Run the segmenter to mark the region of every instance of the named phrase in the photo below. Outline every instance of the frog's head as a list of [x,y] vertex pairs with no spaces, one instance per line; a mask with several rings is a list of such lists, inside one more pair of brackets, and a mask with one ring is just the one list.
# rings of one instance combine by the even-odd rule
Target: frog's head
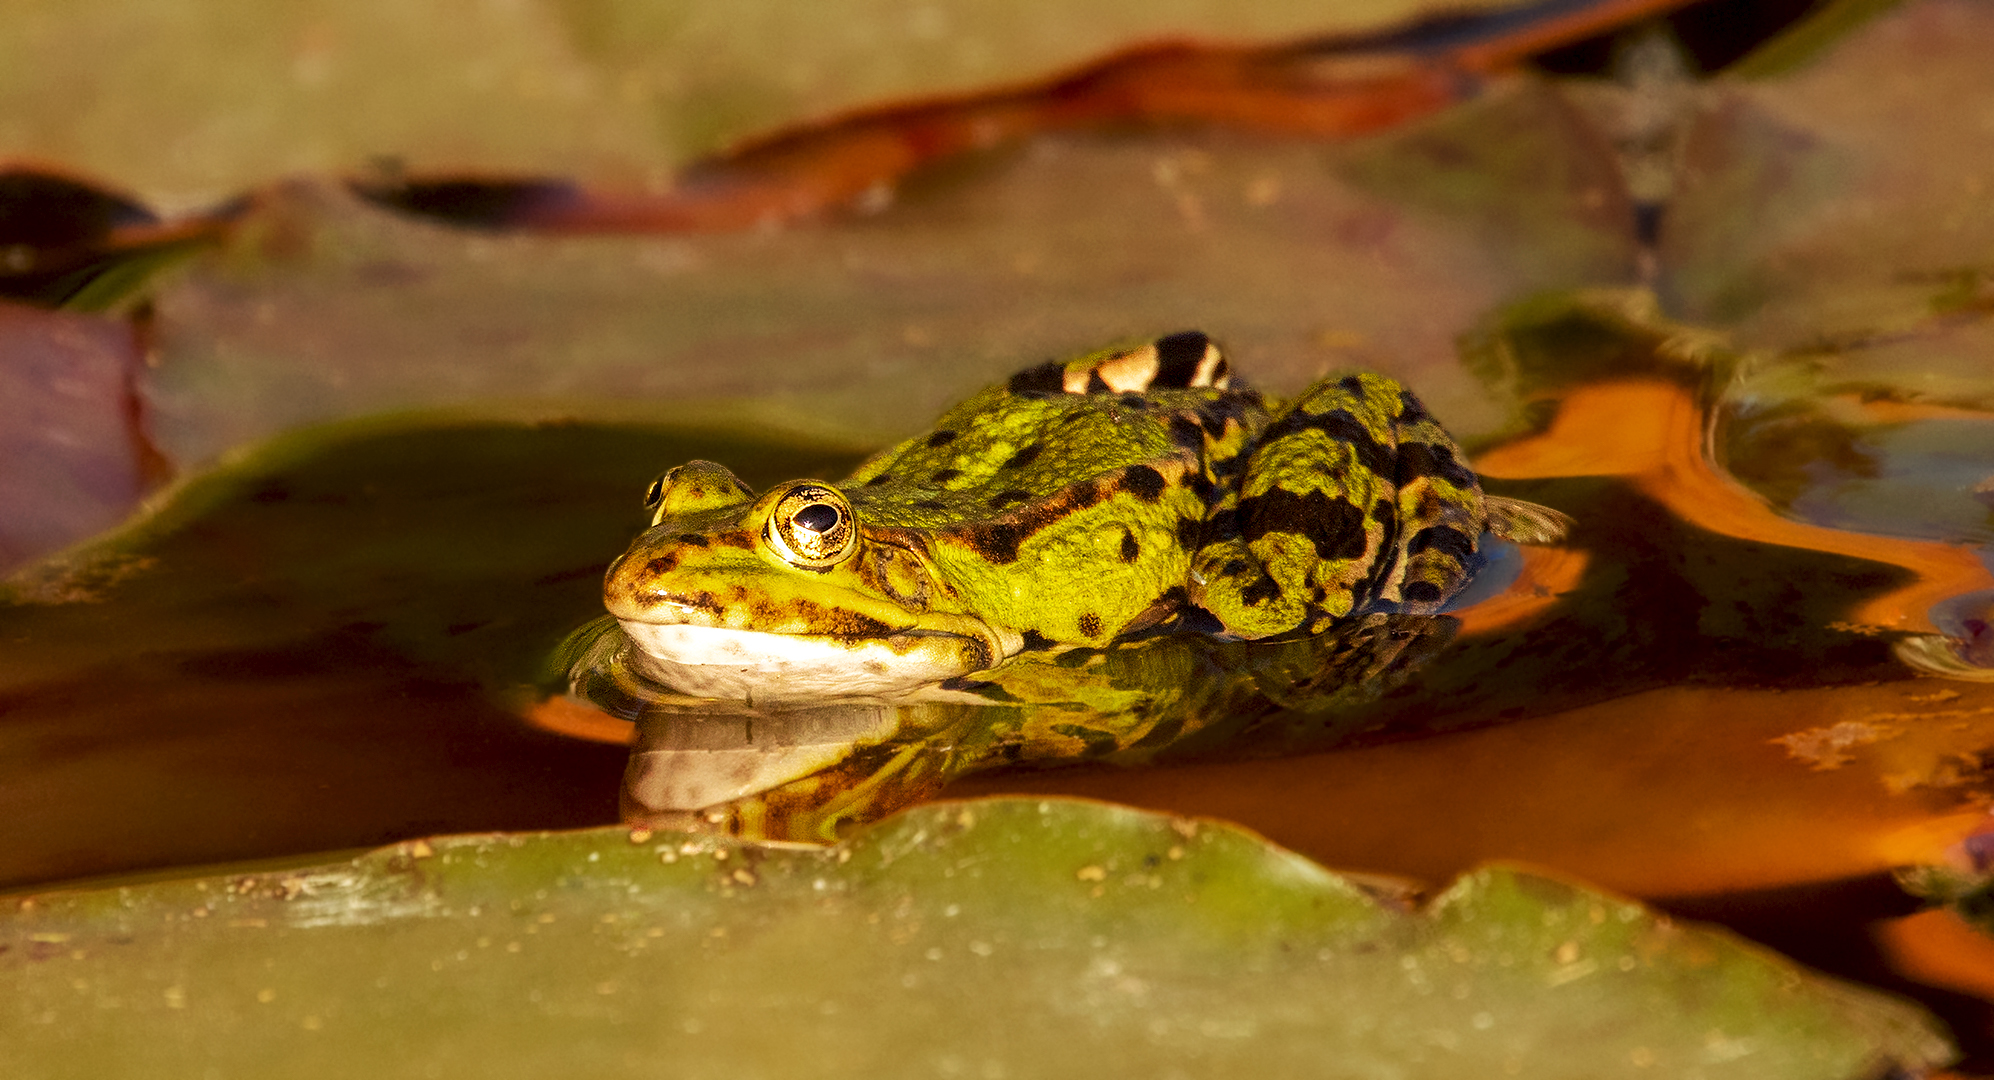
[[604,586],[605,605],[643,654],[649,673],[681,692],[707,697],[762,701],[853,695],[892,695],[993,666],[1021,647],[960,607],[952,590],[937,576],[919,540],[887,529],[868,530],[845,495],[829,484],[808,479],[779,484],[758,497],[723,466],[696,460],[654,480],[646,499],[654,513],[652,525],[609,567]]

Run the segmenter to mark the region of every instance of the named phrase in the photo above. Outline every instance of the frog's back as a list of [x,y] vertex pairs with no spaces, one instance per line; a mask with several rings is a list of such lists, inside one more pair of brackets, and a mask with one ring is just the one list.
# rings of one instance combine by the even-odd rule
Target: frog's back
[[1083,500],[1112,495],[1119,481],[1128,480],[1139,492],[1153,475],[1173,478],[1200,475],[1211,432],[1231,426],[1247,433],[1266,423],[1257,393],[1230,389],[1225,360],[1203,334],[1188,331],[1132,348],[1114,349],[1028,369],[960,404],[939,420],[934,430],[887,450],[862,465],[843,485],[869,523],[886,527],[929,529],[968,526],[1014,513],[1031,503],[1078,493]]

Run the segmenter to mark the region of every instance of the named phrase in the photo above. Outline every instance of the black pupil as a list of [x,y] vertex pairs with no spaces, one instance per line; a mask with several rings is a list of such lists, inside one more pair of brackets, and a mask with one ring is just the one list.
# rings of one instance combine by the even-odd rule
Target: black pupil
[[662,480],[654,480],[648,488],[645,494],[644,501],[646,505],[653,505],[660,501],[662,493]]
[[835,527],[840,519],[840,512],[836,507],[821,503],[816,503],[805,507],[797,512],[792,519],[799,527],[817,533],[824,533]]

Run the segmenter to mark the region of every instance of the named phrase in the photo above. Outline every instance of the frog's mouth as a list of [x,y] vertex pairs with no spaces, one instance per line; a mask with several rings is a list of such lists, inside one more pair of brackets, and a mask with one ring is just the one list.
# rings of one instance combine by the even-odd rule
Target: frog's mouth
[[1023,647],[1022,639],[1008,640],[977,620],[961,620],[945,628],[917,626],[878,636],[851,636],[770,632],[676,622],[652,622],[619,617],[620,624],[641,655],[631,659],[644,674],[680,692],[694,696],[753,702],[790,701],[841,697],[898,696],[994,666]]

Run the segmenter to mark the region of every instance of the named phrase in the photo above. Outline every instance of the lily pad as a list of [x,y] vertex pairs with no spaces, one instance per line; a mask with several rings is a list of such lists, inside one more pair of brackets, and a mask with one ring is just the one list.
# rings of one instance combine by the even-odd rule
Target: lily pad
[[1652,1076],[1856,1079],[1936,1067],[1952,1055],[1933,1023],[1909,1006],[1809,974],[1720,932],[1675,925],[1631,904],[1520,870],[1478,870],[1416,912],[1234,828],[1082,803],[1019,800],[921,807],[830,851],[778,851],[612,830],[421,841],[340,863],[47,894],[18,901],[0,920],[0,1068],[22,1080],[114,1075],[487,1077],[687,1075],[1093,1076],[1115,1074],[1439,1078]]
[[[631,183],[662,182],[676,165],[761,130],[891,97],[952,92],[1048,73],[1130,40],[1194,36],[1265,38],[1377,27],[1420,14],[1419,0],[1370,0],[1329,9],[1303,0],[1281,0],[1244,9],[1211,0],[1165,0],[1154,4],[869,0],[819,9],[771,0],[656,4],[633,0],[549,0],[430,9],[387,3],[312,2],[250,9],[214,2],[10,0],[0,50],[0,142],[11,151],[113,177],[172,207],[221,199],[282,174],[351,170],[380,154],[475,171],[555,173]],[[1505,6],[1483,0],[1447,10]]]
[[120,523],[150,483],[147,465],[158,461],[137,425],[130,388],[143,361],[136,335],[125,325],[73,314],[46,312],[0,300],[0,504],[9,510],[0,520],[0,573]]
[[[1292,390],[1335,368],[1370,367],[1400,376],[1463,438],[1511,425],[1514,411],[1455,365],[1453,341],[1495,304],[1624,272],[1632,260],[1630,229],[1591,207],[1610,190],[1612,164],[1550,91],[1524,83],[1474,106],[1475,125],[1450,122],[1339,149],[1301,140],[1184,131],[1147,138],[1045,137],[1021,149],[974,156],[909,188],[883,213],[802,228],[745,234],[571,238],[462,232],[388,213],[334,186],[299,183],[265,194],[223,243],[159,290],[160,361],[143,384],[163,452],[188,468],[298,425],[369,413],[527,400],[597,419],[681,417],[686,411],[750,402],[761,421],[879,444],[909,434],[973,391],[1040,360],[1191,327],[1214,334],[1258,384]],[[1438,157],[1462,170],[1429,210],[1390,189]],[[1506,221],[1566,222],[1538,237]]]

